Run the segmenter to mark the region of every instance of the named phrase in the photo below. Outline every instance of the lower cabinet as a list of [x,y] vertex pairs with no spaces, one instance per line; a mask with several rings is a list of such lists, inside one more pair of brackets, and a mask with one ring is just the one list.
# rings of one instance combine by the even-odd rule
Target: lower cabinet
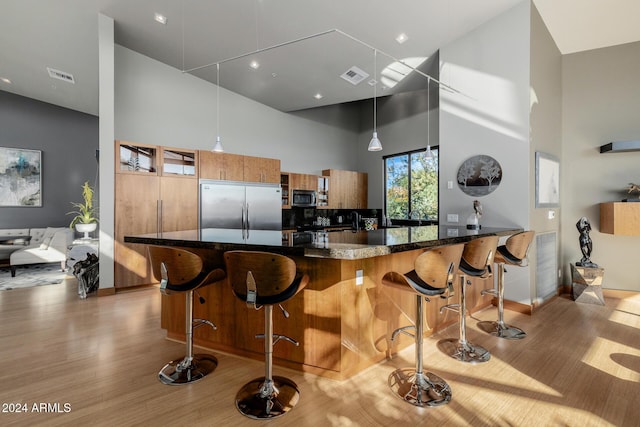
[[114,282],[116,289],[149,284],[158,282],[152,275],[146,247],[142,245],[124,243],[124,235],[146,234],[197,228],[198,198],[197,178],[193,177],[166,177],[131,174],[116,174],[115,199],[115,244],[114,253],[115,261]]

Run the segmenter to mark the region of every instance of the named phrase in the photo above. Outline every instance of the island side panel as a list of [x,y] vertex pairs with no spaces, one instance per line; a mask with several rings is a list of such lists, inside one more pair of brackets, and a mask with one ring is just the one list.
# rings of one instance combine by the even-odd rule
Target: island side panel
[[[308,257],[293,257],[299,270],[309,275],[310,281],[308,287],[283,305],[291,315],[289,319],[284,318],[278,307],[274,308],[274,332],[292,337],[300,342],[299,348],[283,341],[274,346],[274,364],[340,379],[347,378],[414,343],[412,338],[402,335],[391,345],[390,334],[397,328],[414,323],[416,298],[414,293],[398,290],[382,285],[382,277],[389,271],[405,273],[413,269],[415,258],[425,250],[420,249],[358,260],[342,260]],[[235,297],[225,280],[201,289],[198,293],[206,299],[206,304],[199,304],[196,297],[193,316],[212,320],[218,327],[217,331],[207,327],[197,328],[194,332],[195,343],[206,348],[224,351],[258,360],[263,360],[264,342],[254,336],[264,331],[264,312],[251,309]],[[162,296],[162,327],[166,329],[168,338],[184,340],[184,297],[180,295]],[[447,303],[458,303],[459,282],[455,283],[456,296],[449,301],[436,297],[425,304],[425,336],[458,322],[458,315],[448,310],[441,315],[438,310]],[[473,312],[490,304],[491,296],[480,297],[481,288],[492,286],[490,280],[474,284],[467,289],[469,311]],[[202,248],[203,255],[213,265],[219,264],[222,253]],[[363,284],[356,285],[356,270],[363,270]]]

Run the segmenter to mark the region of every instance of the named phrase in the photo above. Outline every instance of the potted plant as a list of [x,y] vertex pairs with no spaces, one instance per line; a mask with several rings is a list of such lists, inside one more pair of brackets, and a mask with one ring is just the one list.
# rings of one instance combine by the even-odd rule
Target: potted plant
[[70,228],[74,228],[79,232],[84,232],[84,239],[89,239],[88,233],[93,231],[96,229],[98,221],[97,214],[97,208],[93,206],[94,191],[87,181],[85,181],[82,187],[82,194],[84,201],[83,203],[71,202],[72,206],[77,209],[66,214],[75,214],[69,226]]

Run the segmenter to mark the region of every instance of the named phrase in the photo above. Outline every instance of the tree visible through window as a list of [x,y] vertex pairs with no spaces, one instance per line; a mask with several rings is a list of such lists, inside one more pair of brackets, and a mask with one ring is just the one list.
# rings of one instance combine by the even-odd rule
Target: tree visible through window
[[392,220],[407,220],[438,221],[438,148],[432,148],[432,158],[427,158],[425,150],[414,151],[384,157],[385,167],[385,191],[386,217]]

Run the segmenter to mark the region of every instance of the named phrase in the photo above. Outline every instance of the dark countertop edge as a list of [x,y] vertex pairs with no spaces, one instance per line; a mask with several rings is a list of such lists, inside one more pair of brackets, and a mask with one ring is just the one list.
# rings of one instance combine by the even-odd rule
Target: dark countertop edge
[[248,250],[269,252],[287,255],[295,255],[304,256],[304,247],[276,246],[253,244],[227,243],[217,242],[207,242],[192,240],[182,240],[157,237],[129,236],[125,236],[124,241],[127,243],[134,243],[151,245],[196,248],[220,250],[222,251],[241,250]]
[[520,228],[506,228],[494,233],[484,233],[476,235],[454,236],[440,239],[415,242],[389,246],[379,245],[343,249],[327,248],[308,248],[292,246],[276,246],[252,244],[209,242],[190,240],[167,239],[159,237],[125,236],[124,241],[128,243],[195,248],[213,249],[222,251],[239,250],[248,250],[269,252],[292,256],[302,256],[316,258],[352,260],[371,258],[401,252],[462,243],[488,235],[508,236],[524,230]]

